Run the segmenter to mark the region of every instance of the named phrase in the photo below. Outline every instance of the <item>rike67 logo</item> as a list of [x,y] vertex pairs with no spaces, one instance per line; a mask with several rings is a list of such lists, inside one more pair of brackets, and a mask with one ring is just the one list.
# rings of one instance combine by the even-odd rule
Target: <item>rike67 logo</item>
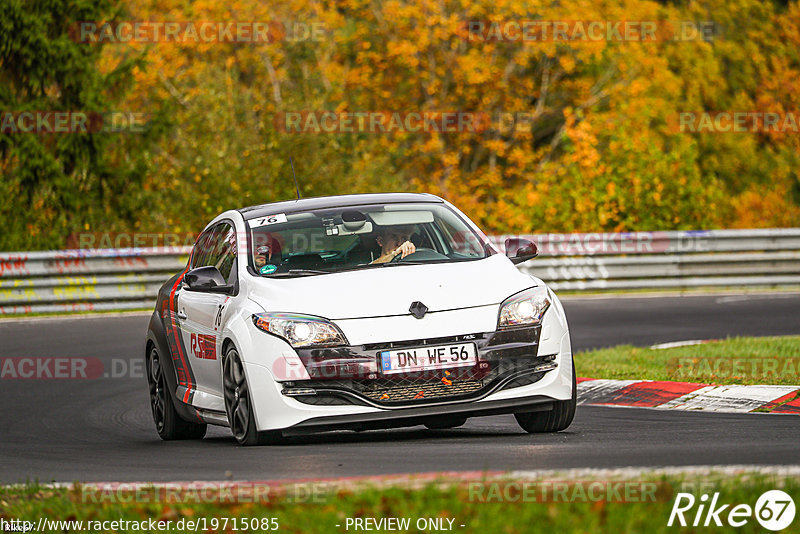
[[773,531],[780,531],[791,525],[795,517],[796,511],[794,500],[785,492],[780,490],[770,490],[762,494],[753,507],[747,504],[725,504],[720,501],[720,492],[714,493],[709,502],[709,494],[703,494],[698,500],[691,493],[678,493],[675,500],[668,522],[668,526],[674,525],[700,527],[716,526],[720,527],[726,524],[733,527],[740,527],[746,525],[754,515],[756,520],[763,528]]

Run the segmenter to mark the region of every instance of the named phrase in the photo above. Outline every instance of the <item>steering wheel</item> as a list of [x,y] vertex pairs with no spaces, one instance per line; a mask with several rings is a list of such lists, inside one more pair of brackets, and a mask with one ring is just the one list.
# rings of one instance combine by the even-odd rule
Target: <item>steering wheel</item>
[[396,263],[404,260],[408,258],[411,258],[417,254],[423,252],[433,252],[434,254],[438,254],[431,248],[417,247],[414,253],[408,255],[404,258],[402,258],[402,252],[393,257],[388,263]]

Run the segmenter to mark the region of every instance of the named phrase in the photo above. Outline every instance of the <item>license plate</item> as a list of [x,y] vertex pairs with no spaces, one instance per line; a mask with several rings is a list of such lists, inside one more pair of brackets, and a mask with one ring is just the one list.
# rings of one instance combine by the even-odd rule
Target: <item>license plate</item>
[[477,362],[476,349],[474,343],[413,348],[380,352],[382,374],[389,374],[453,368],[458,367],[474,366]]

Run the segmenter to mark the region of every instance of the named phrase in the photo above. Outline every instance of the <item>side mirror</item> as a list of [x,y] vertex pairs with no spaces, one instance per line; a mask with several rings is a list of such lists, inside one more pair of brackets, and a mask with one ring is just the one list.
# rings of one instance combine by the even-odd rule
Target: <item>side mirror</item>
[[229,293],[233,290],[233,286],[227,285],[225,280],[219,270],[213,266],[203,266],[191,270],[184,275],[184,281],[188,290],[195,291],[213,292],[222,293]]
[[505,254],[515,265],[534,258],[538,255],[538,250],[536,245],[532,242],[528,240],[519,238],[507,238],[505,241]]

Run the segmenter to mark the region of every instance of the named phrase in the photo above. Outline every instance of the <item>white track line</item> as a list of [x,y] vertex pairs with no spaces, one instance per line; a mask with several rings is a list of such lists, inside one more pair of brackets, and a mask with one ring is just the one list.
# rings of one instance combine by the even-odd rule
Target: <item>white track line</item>
[[[604,468],[584,468],[529,470],[516,470],[502,473],[492,472],[482,475],[470,472],[475,481],[510,480],[625,480],[666,476],[707,477],[720,476],[761,475],[780,477],[800,477],[800,465],[766,465],[734,464],[726,465],[672,466]],[[319,479],[319,483],[347,486],[354,489],[362,486],[376,488],[399,486],[421,487],[428,484],[445,485],[462,483],[473,479],[466,477],[455,476],[453,471],[437,473],[399,474],[376,477],[346,477],[340,480],[328,478]],[[156,482],[99,482],[80,484],[83,489],[115,488],[126,491],[151,488],[234,488],[240,485],[245,487],[263,484],[277,487],[286,485],[316,483],[314,479],[296,480],[277,480],[263,481],[190,481]],[[53,482],[40,487],[71,488],[75,487],[76,482]],[[2,486],[8,488],[25,487],[19,484]]]

